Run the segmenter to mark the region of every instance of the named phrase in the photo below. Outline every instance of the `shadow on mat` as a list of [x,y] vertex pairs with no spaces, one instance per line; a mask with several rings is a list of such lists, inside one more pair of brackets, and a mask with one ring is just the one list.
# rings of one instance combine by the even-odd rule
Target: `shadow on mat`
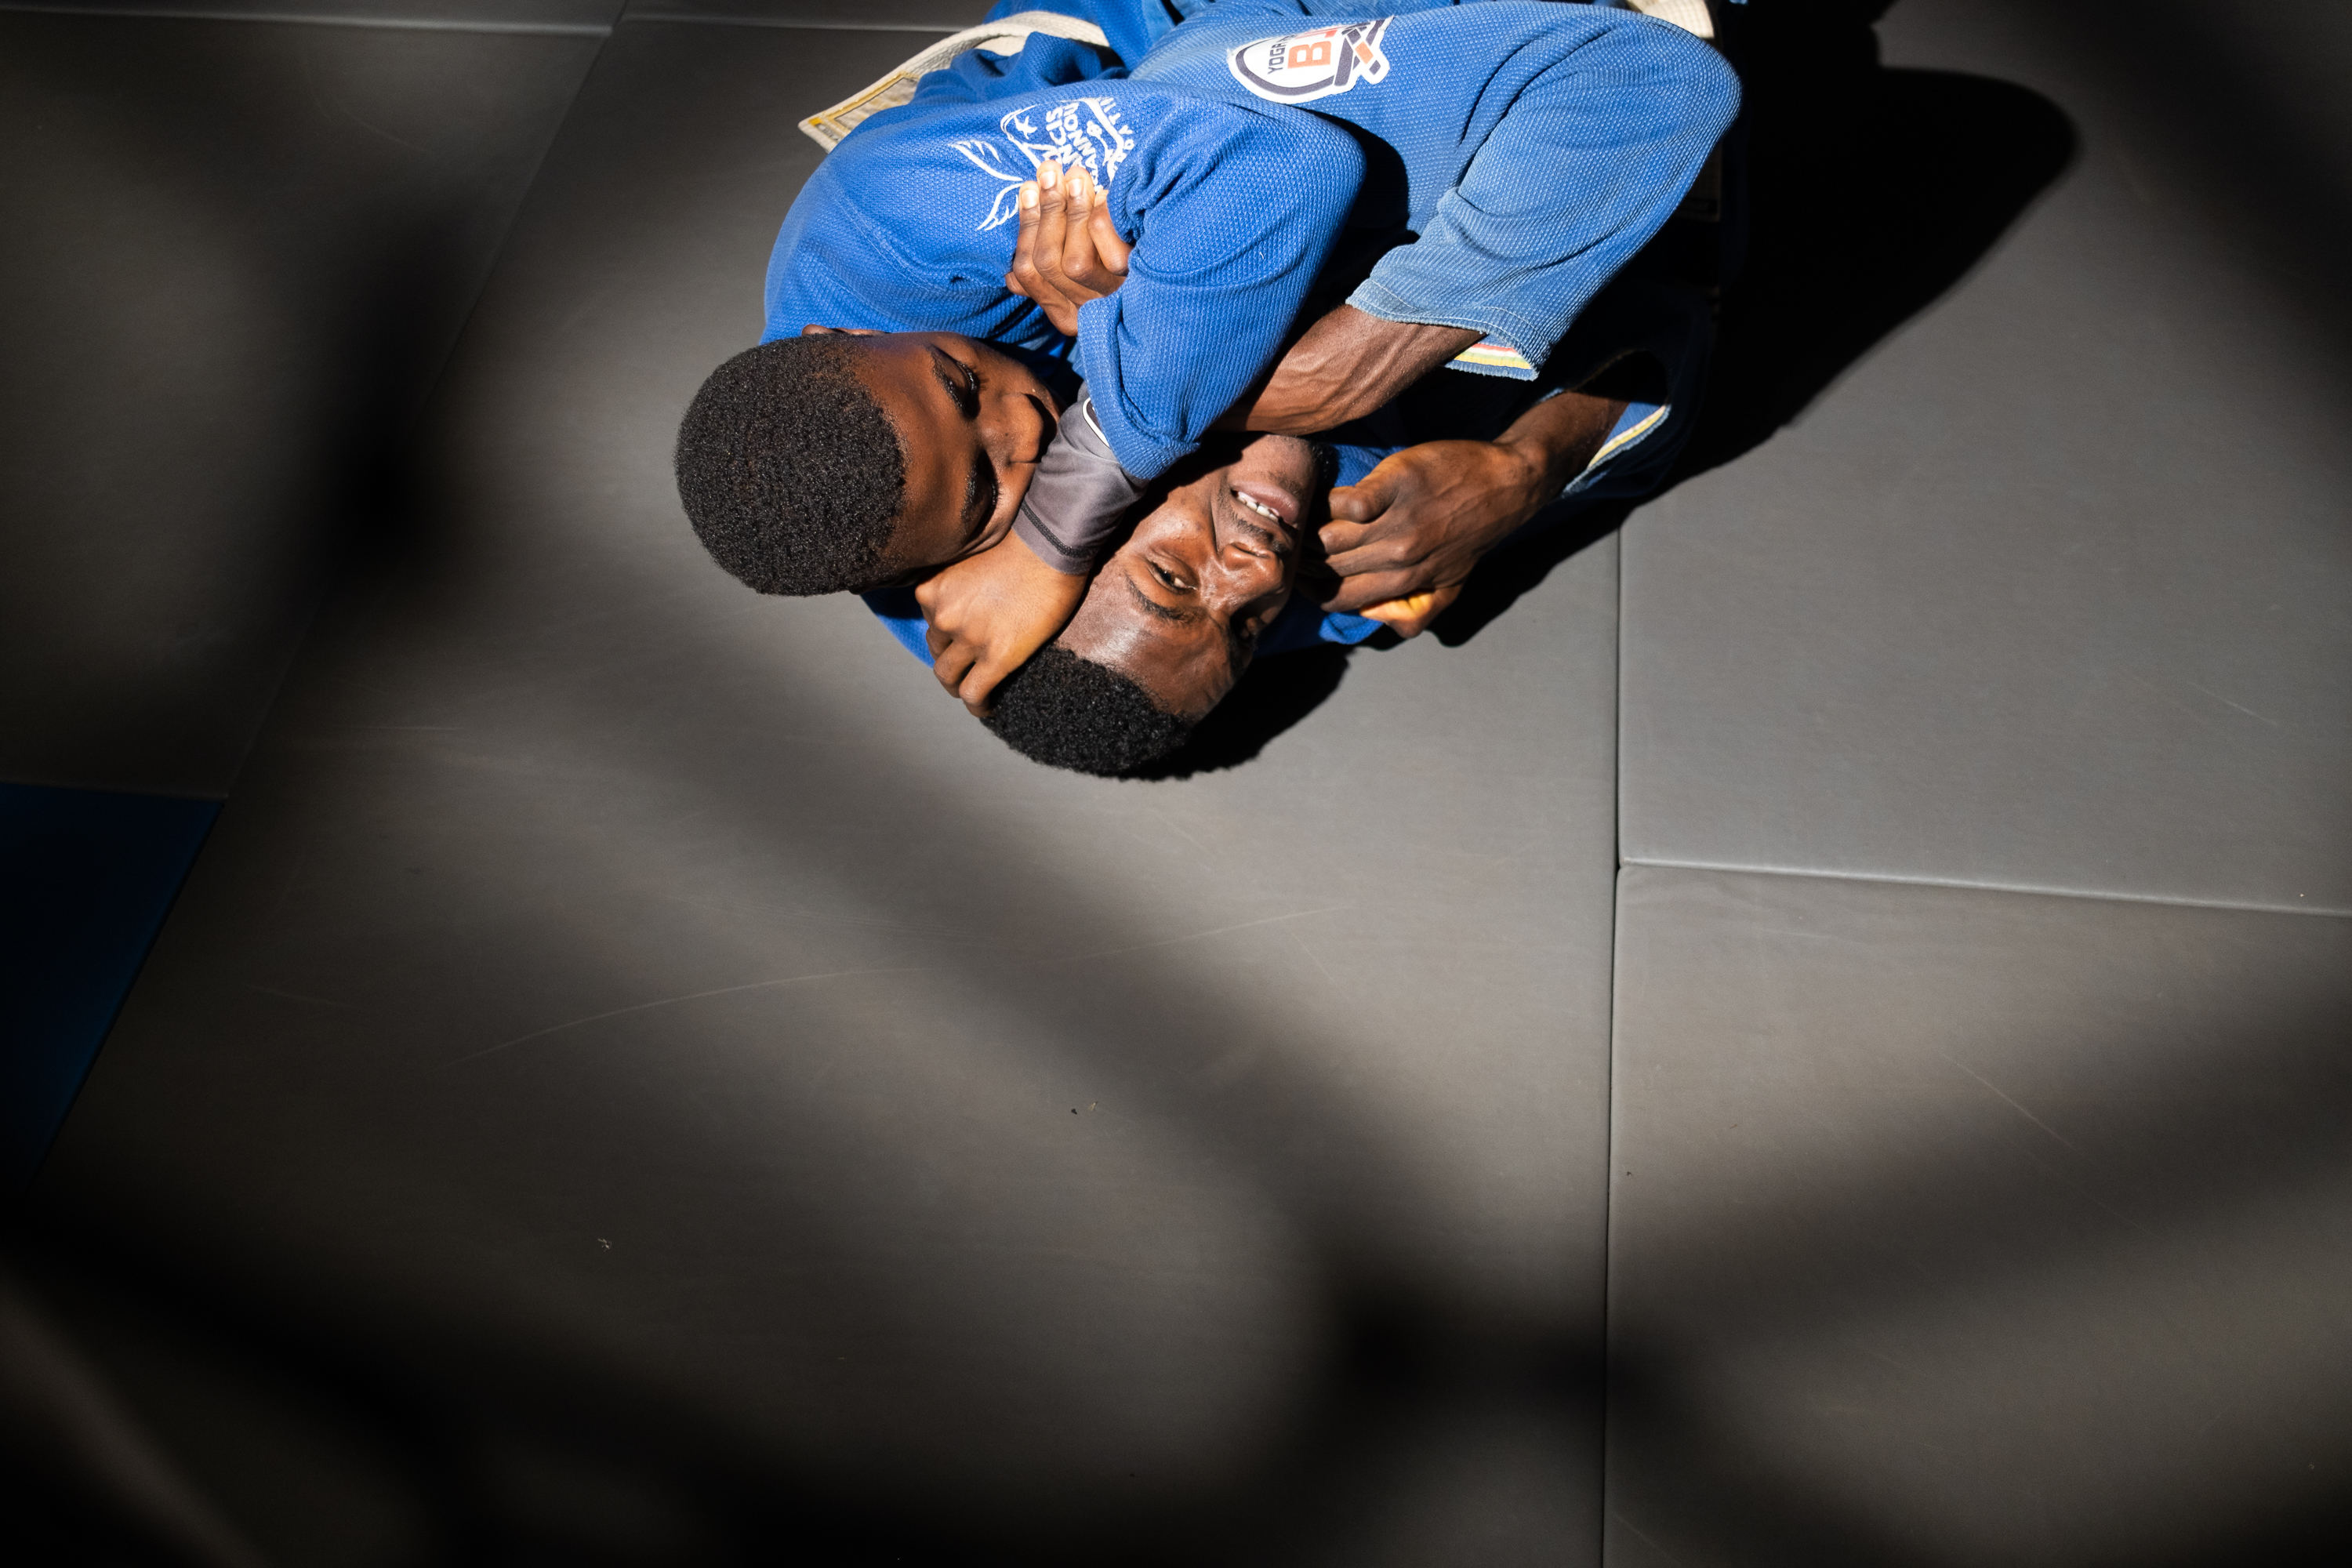
[[[2070,163],[2077,142],[2066,115],[2045,98],[2012,83],[1958,74],[1882,68],[1870,25],[1887,7],[1867,4],[1757,16],[1728,40],[1740,61],[1746,97],[1748,230],[1743,261],[1722,298],[1717,345],[1701,423],[1665,488],[1738,458],[1790,422],[1889,334],[1964,279]],[[1564,561],[1620,525],[1633,505],[1597,510],[1491,558],[1433,631],[1448,647],[1465,642]]]
[[1328,645],[1270,658],[1253,666],[1223,703],[1211,711],[1181,747],[1129,775],[1145,780],[1178,779],[1233,767],[1255,759],[1268,742],[1294,726],[1336,692],[1344,679],[1352,649]]
[[[1882,68],[1871,24],[1888,7],[1865,2],[1736,16],[1726,43],[1741,67],[1746,96],[1746,238],[1731,285],[1723,294],[1717,348],[1703,418],[1667,486],[1734,460],[1790,423],[1880,342],[1966,277],[2070,163],[2077,142],[2066,115],[2042,96],[2008,82],[1958,74]],[[1465,645],[1562,563],[1621,526],[1636,503],[1615,502],[1574,513],[1489,557],[1431,633],[1447,647]],[[1246,762],[1337,689],[1337,676],[1301,677],[1283,668],[1296,655],[1254,667],[1195,745],[1150,777],[1179,776]],[[1671,276],[1696,276],[1712,259],[1694,255],[1689,235],[1668,232],[1644,260]]]
[[[636,1361],[467,1314],[462,1296],[438,1315],[320,1298],[320,1261],[299,1249],[273,1266],[215,1256],[207,1230],[127,1232],[97,1210],[62,1211],[0,1236],[0,1503],[17,1562],[228,1564],[304,1562],[1060,1565],[1461,1564],[1531,1561],[1475,1536],[1410,1536],[1367,1553],[1364,1530],[1430,1470],[1475,1470],[1496,1433],[1541,1458],[1569,1503],[1545,1539],[1573,1544],[1578,1479],[1591,1475],[1603,1377],[1591,1321],[1494,1321],[1401,1287],[1328,1232],[1302,1231],[1316,1256],[1330,1344],[1252,1466],[1225,1479],[1129,1494],[1108,1479],[1022,1508],[906,1465],[848,1470],[820,1450],[777,1447]],[[2342,1179],[2347,995],[2329,936],[2245,941],[2241,985],[2212,987],[2153,1036],[2137,1001],[2087,1047],[2076,1024],[2019,1005],[2007,1048],[2103,1062],[2099,1100],[2121,1114],[2085,1117],[2063,1146],[2020,1124],[2006,1167],[1989,1167],[1981,1130],[1954,1125],[1910,1140],[1859,1180],[1791,1182],[1762,1226],[1737,1187],[1703,1191],[1645,1230],[1637,1258],[1618,1258],[1622,1307],[1608,1369],[1612,1535],[1622,1559],[1869,1568],[1966,1568],[2021,1559],[1922,1529],[1902,1503],[1845,1485],[1781,1431],[1760,1440],[1725,1365],[1784,1354],[1790,1324],[1855,1348],[1960,1301],[2040,1300],[2005,1360],[2035,1369],[2033,1327],[2133,1341],[2080,1289],[2085,1268],[2158,1261],[2167,1289],[2206,1291],[2198,1256],[2167,1251],[2173,1238],[2264,1231]],[[2276,1442],[2252,1469],[2167,1478],[2161,1444],[2125,1497],[2057,1469],[2030,1514],[2052,1524],[2038,1561],[2075,1568],[2336,1562],[2352,1505],[2333,1480],[2352,1460],[2352,1385],[2293,1332],[2271,1365],[2302,1372],[2303,1395],[2261,1419]],[[2003,1431],[2054,1447],[2031,1411],[1989,1406],[1966,1447],[1918,1474],[1948,1501],[1954,1468],[1999,1457]],[[2051,1397],[2092,1443],[2135,1443],[2112,1419],[2126,1405],[2094,1368]],[[2228,1403],[2193,1360],[2150,1363],[2152,1383],[2190,1385],[2207,1415]],[[1738,1297],[1744,1338],[1727,1342],[1707,1328],[1706,1304]],[[812,1228],[779,1213],[773,1246],[808,1246]],[[1329,1138],[1344,1115],[1303,1119],[1301,1134]],[[2137,999],[2148,971],[2125,968],[2109,978]],[[2185,1341],[2229,1322],[2218,1316],[2174,1324]],[[2278,1310],[2308,1324],[2307,1296],[2290,1292]],[[593,1114],[624,1120],[638,1111],[598,1095]],[[1500,1519],[1496,1541],[1528,1540],[1524,1520]],[[922,1390],[899,1385],[916,1421],[930,1414]],[[1681,1555],[1645,1555],[1643,1531]],[[1682,1302],[1681,1324],[1643,1309]]]
[[248,1279],[226,1290],[205,1263],[100,1228],[16,1232],[0,1240],[0,1496],[15,1563],[228,1568],[333,1560],[410,1563],[810,1564],[1179,1568],[1197,1563],[1319,1563],[1410,1484],[1428,1448],[1498,1421],[1580,1473],[1595,1464],[1603,1370],[1589,1343],[1563,1331],[1466,1336],[1444,1310],[1360,1276],[1335,1280],[1332,1347],[1313,1401],[1286,1427],[1266,1463],[1235,1482],[1180,1494],[1072,1497],[1045,1516],[935,1488],[906,1471],[849,1478],[822,1462],[771,1452],[664,1389],[473,1328],[425,1358],[387,1353],[383,1323],[357,1337],[342,1314],[332,1329]]

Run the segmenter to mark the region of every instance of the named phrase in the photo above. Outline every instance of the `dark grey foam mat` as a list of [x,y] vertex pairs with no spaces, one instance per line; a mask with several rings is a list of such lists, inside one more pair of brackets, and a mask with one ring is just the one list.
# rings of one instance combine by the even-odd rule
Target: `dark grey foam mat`
[[620,15],[625,0],[0,0],[0,11],[44,11],[109,16],[479,32],[526,32],[600,37]]
[[754,1544],[791,1530],[941,1542],[948,1560],[1576,1563],[1598,1549],[1598,1396],[1612,825],[1615,554],[1606,542],[1559,563],[1467,643],[1267,664],[1223,768],[1158,783],[1094,781],[1037,770],[989,738],[854,602],[760,600],[709,565],[679,517],[667,472],[676,417],[709,365],[755,339],[768,243],[817,153],[793,121],[903,58],[905,35],[625,25],[604,49],[534,188],[436,402],[424,500],[394,568],[322,618],[41,1180],[38,1216],[198,1282],[230,1312],[286,1313],[340,1356],[457,1409],[485,1400],[661,1473]]
[[[1751,313],[1727,303],[1719,413],[1736,425],[1726,460],[1641,514],[1625,543],[1623,850],[1631,861],[1825,871],[2294,909],[2352,910],[2352,531],[2345,357],[2352,320],[2323,279],[2340,275],[2346,128],[2318,59],[2339,58],[2348,40],[2340,7],[2283,7],[2221,26],[2189,5],[2048,7],[1914,0],[1883,24],[1890,71],[1846,99],[1824,90],[1780,144],[1760,126]],[[1761,189],[1769,179],[1799,218],[1774,227]],[[1958,283],[1905,326],[1896,322],[1953,278]]]
[[2352,920],[1822,879],[1629,868],[1621,881],[1611,1249],[1611,1563],[1748,1564],[2321,1562],[2341,1544],[2352,1452],[2352,1378],[2343,1304],[2352,1297],[2352,1164],[2341,1131],[2352,1106]]
[[0,574],[0,778],[214,796],[226,791],[312,609],[321,566],[373,524],[398,486],[411,425],[597,45],[597,38],[0,14],[0,280],[8,291],[8,351],[0,356],[0,496],[8,564]]
[[0,1055],[0,1183],[12,1194],[28,1184],[82,1080],[218,810],[213,802],[0,784],[0,1017],[7,1021],[6,1048]]
[[[979,24],[989,8],[983,0],[630,0],[625,18],[633,23],[724,23],[787,27],[901,29],[953,32]],[[913,54],[917,46],[911,43],[899,58]],[[845,92],[866,84],[851,83]]]

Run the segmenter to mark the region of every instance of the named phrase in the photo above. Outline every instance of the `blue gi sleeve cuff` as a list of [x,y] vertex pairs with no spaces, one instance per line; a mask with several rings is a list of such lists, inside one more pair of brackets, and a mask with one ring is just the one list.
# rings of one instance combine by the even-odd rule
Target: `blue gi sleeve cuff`
[[1483,333],[1481,342],[1450,363],[1450,368],[1517,380],[1534,380],[1554,341],[1535,332],[1528,323],[1507,310],[1471,310],[1425,304],[1406,298],[1375,279],[1368,279],[1352,292],[1346,303],[1368,315],[1388,321],[1457,327]]

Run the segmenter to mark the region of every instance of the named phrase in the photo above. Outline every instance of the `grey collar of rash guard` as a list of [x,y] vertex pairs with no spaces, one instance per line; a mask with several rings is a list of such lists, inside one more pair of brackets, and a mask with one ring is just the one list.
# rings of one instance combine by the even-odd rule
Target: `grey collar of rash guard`
[[1038,557],[1062,574],[1082,576],[1092,570],[1103,548],[1147,487],[1122,469],[1095,416],[1090,395],[1082,387],[1078,397],[1063,416],[1018,510],[1013,530]]

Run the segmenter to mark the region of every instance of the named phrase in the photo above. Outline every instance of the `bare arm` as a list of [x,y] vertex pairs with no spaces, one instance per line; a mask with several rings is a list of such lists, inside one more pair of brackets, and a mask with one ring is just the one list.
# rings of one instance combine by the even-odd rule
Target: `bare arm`
[[[1217,428],[1306,435],[1318,433],[1375,412],[1408,386],[1481,339],[1477,330],[1390,321],[1342,303],[1316,322],[1288,349],[1269,377],[1217,422]],[[1019,228],[1013,266],[1004,279],[1010,291],[1039,302],[1057,330],[1075,336],[1080,304],[1116,292],[1128,275],[1132,247],[1118,237],[1107,203],[1082,169],[1065,175],[1050,162],[1018,192]]]
[[1376,411],[1428,372],[1441,366],[1483,337],[1476,330],[1383,321],[1343,303],[1316,322],[1286,353],[1270,378],[1220,421],[1220,427],[1304,435],[1324,431]]

